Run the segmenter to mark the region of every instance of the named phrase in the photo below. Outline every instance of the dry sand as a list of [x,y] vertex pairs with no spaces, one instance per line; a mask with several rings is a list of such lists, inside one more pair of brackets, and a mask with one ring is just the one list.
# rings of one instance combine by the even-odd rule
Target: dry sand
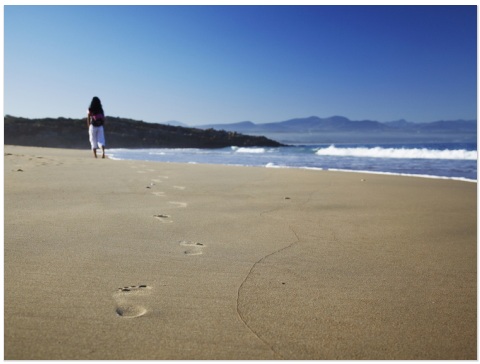
[[89,151],[5,146],[4,277],[4,359],[476,359],[477,341],[477,249],[476,220],[477,184],[467,182],[338,172],[156,163],[94,159]]

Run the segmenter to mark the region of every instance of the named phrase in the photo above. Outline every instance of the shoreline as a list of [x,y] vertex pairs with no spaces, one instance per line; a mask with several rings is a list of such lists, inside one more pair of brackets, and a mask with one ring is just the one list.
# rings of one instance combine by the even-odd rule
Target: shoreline
[[193,360],[259,360],[278,359],[301,360],[408,359],[475,360],[477,356],[477,234],[477,186],[459,181],[331,171],[152,162],[93,158],[91,151],[9,146],[4,146],[4,355],[6,360],[34,359]]
[[170,163],[187,164],[210,165],[216,165],[230,167],[264,168],[281,169],[305,170],[320,171],[326,171],[352,173],[394,176],[403,177],[412,177],[432,179],[449,180],[465,182],[476,183],[478,182],[478,180],[461,177],[452,177],[418,174],[397,173],[389,172],[381,172],[362,170],[354,170],[331,168],[326,169],[311,167],[299,167],[283,166],[273,165],[257,166],[249,165],[227,164],[206,163],[188,162],[170,162],[128,159],[109,157],[109,159],[119,161],[131,161],[159,163]]
[[[450,179],[477,183],[476,151],[466,150],[464,146],[451,145],[450,149],[437,149],[427,150],[423,148],[404,149],[401,147],[378,150],[374,148],[366,149],[360,146],[352,146],[340,152],[339,156],[333,155],[317,156],[320,146],[316,148],[303,146],[290,148],[240,148],[236,147],[200,150],[196,148],[182,148],[178,152],[174,149],[163,148],[157,149],[112,149],[108,154],[116,160],[139,160],[164,162],[230,165],[251,167],[284,168],[338,171],[430,178]],[[365,153],[372,156],[366,158]]]
[[358,173],[367,174],[382,175],[386,175],[404,177],[414,177],[430,179],[450,180],[464,182],[477,183],[477,180],[461,177],[453,177],[439,176],[419,174],[394,173],[388,172],[384,172],[362,171],[349,170],[341,169],[328,169],[328,171],[335,171],[349,173]]

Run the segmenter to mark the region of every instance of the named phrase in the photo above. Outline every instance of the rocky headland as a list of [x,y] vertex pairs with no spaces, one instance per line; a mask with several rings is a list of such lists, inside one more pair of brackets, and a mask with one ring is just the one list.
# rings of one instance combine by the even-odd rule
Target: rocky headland
[[[108,148],[221,148],[231,146],[247,147],[262,146],[272,147],[281,146],[282,144],[262,136],[250,136],[231,131],[209,129],[205,130],[193,128],[152,123],[116,117],[107,117],[105,124],[106,143]],[[11,145],[80,149],[89,148],[88,133],[86,119],[55,118],[31,119],[6,115],[4,119],[4,144]]]

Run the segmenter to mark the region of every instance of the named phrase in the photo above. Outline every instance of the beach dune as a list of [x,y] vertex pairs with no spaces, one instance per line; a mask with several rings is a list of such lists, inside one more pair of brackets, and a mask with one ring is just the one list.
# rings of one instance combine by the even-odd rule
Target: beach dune
[[447,180],[340,172],[93,159],[90,151],[4,146],[4,359],[413,359],[477,359],[477,333],[477,217],[477,183]]

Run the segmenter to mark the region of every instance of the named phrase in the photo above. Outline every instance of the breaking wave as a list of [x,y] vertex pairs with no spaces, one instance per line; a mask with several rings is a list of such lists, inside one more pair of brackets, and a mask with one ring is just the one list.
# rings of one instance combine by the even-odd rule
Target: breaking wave
[[337,147],[334,145],[330,145],[329,147],[317,149],[315,154],[321,156],[351,157],[376,158],[418,159],[437,159],[460,160],[477,160],[477,151],[465,150],[441,150],[421,148],[390,148],[376,147],[368,148],[364,147],[346,148]]
[[258,154],[265,153],[267,149],[263,148],[247,147],[232,147],[232,150],[237,153],[247,153]]

